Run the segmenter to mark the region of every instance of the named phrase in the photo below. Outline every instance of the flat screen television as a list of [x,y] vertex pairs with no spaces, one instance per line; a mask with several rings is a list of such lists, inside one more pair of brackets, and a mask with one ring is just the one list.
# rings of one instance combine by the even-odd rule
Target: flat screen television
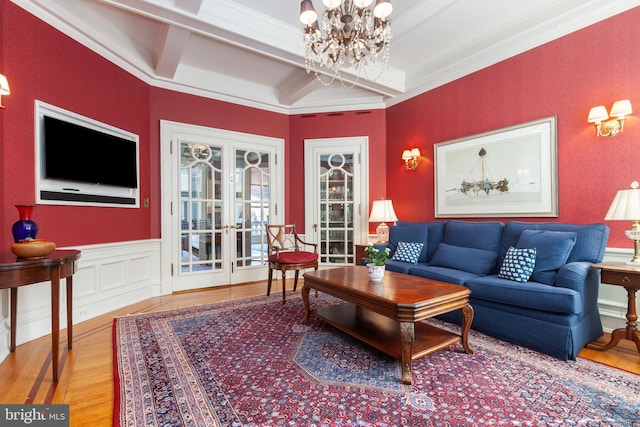
[[38,202],[53,204],[112,205],[134,207],[138,207],[139,181],[138,136],[128,132],[38,101],[36,105],[36,143],[38,180]]

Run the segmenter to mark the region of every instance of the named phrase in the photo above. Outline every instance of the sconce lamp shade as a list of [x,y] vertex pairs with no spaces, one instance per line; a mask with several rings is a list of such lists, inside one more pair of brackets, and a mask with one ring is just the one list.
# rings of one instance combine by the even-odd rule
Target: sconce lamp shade
[[623,117],[632,113],[632,107],[629,99],[616,101],[613,105],[610,113],[611,117],[625,118]]
[[411,150],[406,149],[406,150],[403,151],[402,158],[404,160],[408,160],[412,159],[412,157]]
[[413,148],[411,151],[411,156],[414,157],[420,157],[420,150],[417,148]]
[[591,109],[588,116],[588,122],[591,123],[600,123],[606,120],[610,117],[609,116],[607,112],[606,107],[602,106],[592,107]]
[[[0,73],[0,99],[3,94],[4,95],[8,95],[10,94],[10,90],[9,86],[8,81],[5,75],[1,74]],[[0,101],[0,109],[4,109],[5,107],[6,106],[2,105],[1,98]]]
[[8,95],[10,94],[10,90],[9,86],[8,81],[5,75],[1,74],[0,75],[0,95]]
[[385,221],[394,222],[398,220],[393,207],[392,200],[381,200],[377,200],[373,202],[369,222],[380,222],[380,223],[376,230],[378,239],[378,243],[384,243],[388,242],[389,232],[389,228]]
[[638,222],[640,219],[640,189],[637,189],[640,185],[636,180],[631,185],[631,189],[623,190],[619,190],[616,195],[605,217],[605,220],[628,220],[633,222],[631,229],[625,231],[626,237],[634,241],[634,255],[631,261],[626,262],[630,265],[640,266],[640,225]]

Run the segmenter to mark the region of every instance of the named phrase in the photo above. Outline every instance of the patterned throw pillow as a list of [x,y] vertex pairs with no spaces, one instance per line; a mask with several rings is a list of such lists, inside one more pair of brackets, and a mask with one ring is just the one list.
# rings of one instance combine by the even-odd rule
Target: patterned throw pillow
[[417,264],[421,252],[423,247],[423,243],[415,242],[398,242],[396,250],[391,260],[405,262],[413,264]]
[[536,248],[518,248],[510,247],[507,251],[498,275],[498,277],[519,282],[527,282],[529,279],[534,269],[536,260]]

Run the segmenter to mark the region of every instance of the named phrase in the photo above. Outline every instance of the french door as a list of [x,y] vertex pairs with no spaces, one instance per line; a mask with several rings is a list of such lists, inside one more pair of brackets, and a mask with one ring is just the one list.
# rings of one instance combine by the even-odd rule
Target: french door
[[277,164],[278,158],[282,158],[283,140],[163,121],[161,125],[163,150],[163,196],[166,200],[163,204],[163,270],[170,279],[163,283],[163,291],[176,291],[262,280],[267,277],[266,261],[268,254],[265,226],[269,221],[276,221],[283,210],[283,167]]
[[351,137],[349,138],[337,138],[305,140],[305,239],[319,244],[320,264],[353,264],[355,255],[354,250],[354,243],[366,242],[368,229],[367,224],[368,188],[367,163],[368,137]]

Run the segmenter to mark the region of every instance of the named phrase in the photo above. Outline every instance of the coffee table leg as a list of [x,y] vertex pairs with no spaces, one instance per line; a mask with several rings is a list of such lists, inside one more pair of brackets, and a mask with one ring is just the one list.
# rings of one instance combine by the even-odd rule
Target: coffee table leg
[[412,384],[412,362],[413,344],[415,336],[415,327],[413,322],[401,322],[400,325],[402,352],[402,357],[401,361],[402,367],[402,384]]
[[304,317],[302,323],[306,325],[309,321],[310,317],[310,311],[309,296],[310,288],[306,286],[306,283],[301,290],[301,294],[305,310],[305,312]]
[[473,350],[469,347],[468,336],[474,316],[474,311],[471,305],[466,305],[461,309],[462,313],[463,321],[461,332],[462,345],[464,349],[467,354],[473,354]]

